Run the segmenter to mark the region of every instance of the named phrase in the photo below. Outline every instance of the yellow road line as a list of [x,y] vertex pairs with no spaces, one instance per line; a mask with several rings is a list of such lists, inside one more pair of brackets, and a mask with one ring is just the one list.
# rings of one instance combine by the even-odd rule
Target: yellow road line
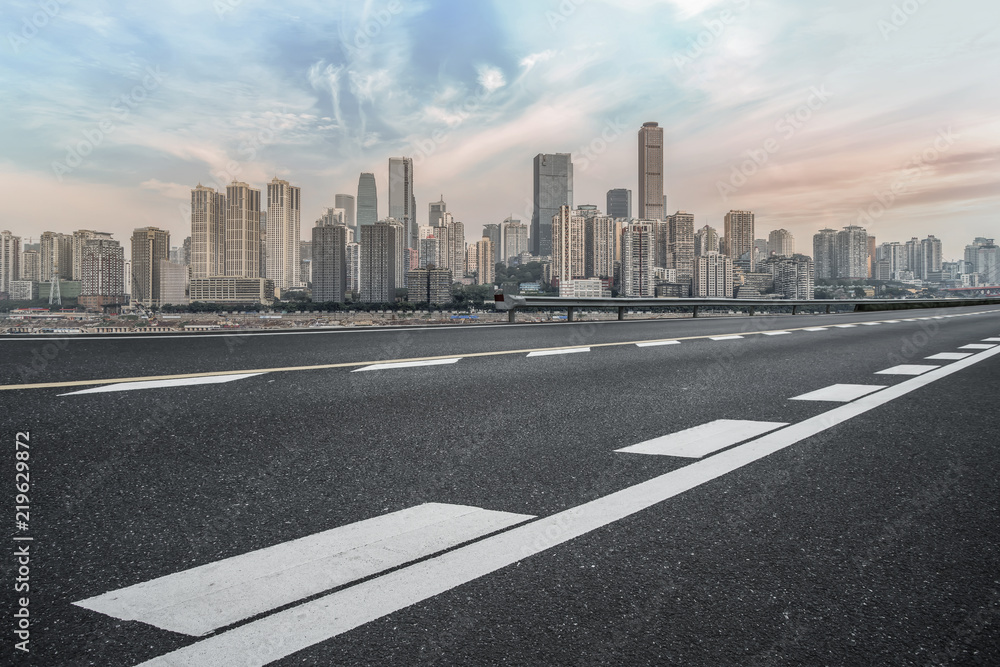
[[353,367],[370,365],[459,358],[468,358],[498,356],[545,351],[555,351],[585,347],[596,348],[634,345],[638,343],[708,339],[720,335],[761,335],[778,331],[801,331],[811,327],[800,327],[724,334],[716,333],[696,336],[663,338],[603,343],[590,343],[565,346],[444,355],[436,356],[340,363],[255,369],[247,369],[152,376],[130,377],[26,384],[0,385],[0,391],[23,389],[59,388],[174,379],[183,379],[253,373],[260,374],[312,370],[318,370]]

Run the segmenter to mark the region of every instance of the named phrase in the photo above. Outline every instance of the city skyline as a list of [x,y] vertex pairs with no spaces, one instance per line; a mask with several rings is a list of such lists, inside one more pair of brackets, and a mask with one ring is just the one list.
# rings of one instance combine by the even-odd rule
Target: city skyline
[[[821,228],[860,224],[881,240],[938,234],[952,260],[972,236],[997,237],[995,174],[1000,138],[992,113],[998,93],[980,85],[994,67],[996,49],[970,18],[979,5],[921,5],[911,14],[894,15],[892,7],[843,2],[836,16],[787,3],[763,7],[737,1],[520,3],[342,4],[321,12],[304,3],[279,9],[249,1],[196,6],[178,2],[156,7],[103,9],[65,4],[27,39],[15,30],[0,58],[6,82],[25,95],[4,129],[4,180],[26,196],[13,199],[8,228],[26,240],[48,230],[105,229],[124,241],[137,226],[157,226],[183,239],[191,189],[199,182],[219,190],[235,179],[261,190],[276,176],[302,187],[302,233],[339,194],[356,192],[359,172],[374,172],[382,205],[387,206],[389,156],[413,157],[417,224],[425,224],[425,206],[443,192],[471,238],[509,216],[530,220],[532,156],[569,152],[575,164],[574,204],[602,204],[610,188],[637,190],[635,133],[644,121],[657,121],[665,133],[664,182],[670,210],[692,211],[696,227],[717,226],[728,209],[755,210],[758,227],[787,229],[800,239]],[[36,4],[13,1],[1,11],[12,27],[31,23]],[[469,40],[436,45],[433,36],[466,27]],[[809,44],[784,36],[795,33],[818,34]],[[620,61],[643,76],[621,73]],[[114,217],[107,217],[106,201],[115,201]],[[78,62],[80,77],[64,63]],[[858,221],[859,208],[873,217]]]

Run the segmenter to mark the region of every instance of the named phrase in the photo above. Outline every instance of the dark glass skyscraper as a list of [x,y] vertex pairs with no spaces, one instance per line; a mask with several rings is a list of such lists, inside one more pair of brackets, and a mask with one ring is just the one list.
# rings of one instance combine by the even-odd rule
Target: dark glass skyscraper
[[358,227],[375,224],[378,219],[376,181],[373,173],[363,172],[360,176],[358,185],[357,208],[357,214],[356,219]]
[[624,188],[610,189],[607,193],[606,209],[608,217],[619,219],[631,219],[632,215],[632,191]]
[[543,256],[552,255],[552,220],[563,204],[573,208],[573,167],[570,153],[539,154],[534,157],[533,183],[533,210],[531,226],[531,254]]

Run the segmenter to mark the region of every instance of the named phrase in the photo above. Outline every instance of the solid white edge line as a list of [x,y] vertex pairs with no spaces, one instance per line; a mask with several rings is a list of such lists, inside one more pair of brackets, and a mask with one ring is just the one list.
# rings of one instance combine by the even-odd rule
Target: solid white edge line
[[244,667],[260,667],[377,619],[433,597],[688,491],[934,382],[999,354],[1000,346],[905,381],[859,399],[653,479],[407,567],[227,631],[142,663],[141,667],[209,667],[237,663]]

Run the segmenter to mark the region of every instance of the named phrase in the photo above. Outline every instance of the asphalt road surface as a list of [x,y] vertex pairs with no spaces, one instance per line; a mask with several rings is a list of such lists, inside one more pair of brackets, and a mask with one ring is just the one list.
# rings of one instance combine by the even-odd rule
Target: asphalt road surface
[[[0,339],[0,394],[6,428],[9,514],[29,506],[9,529],[4,572],[5,664],[129,666],[134,665],[1000,665],[1000,311],[980,307],[854,314],[290,332],[258,335]],[[31,471],[27,498],[14,499],[16,453]],[[26,635],[15,634],[24,613],[30,618]]]

